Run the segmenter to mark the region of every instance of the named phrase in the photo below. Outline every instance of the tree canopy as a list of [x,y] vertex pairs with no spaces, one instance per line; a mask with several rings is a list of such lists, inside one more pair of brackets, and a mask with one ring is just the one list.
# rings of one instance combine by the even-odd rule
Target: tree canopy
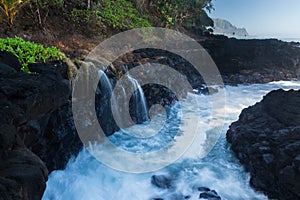
[[[62,0],[0,0],[0,14],[6,16],[8,24],[12,25],[20,9],[27,4],[34,4],[34,7],[38,10],[35,13],[39,14],[39,10],[51,5],[59,6],[65,12],[65,16],[70,16],[69,18],[74,19],[78,22],[93,23],[92,19],[97,19],[110,26],[116,28],[134,28],[146,26],[158,26],[177,29],[183,26],[197,28],[203,30],[210,26],[213,26],[213,22],[206,13],[209,12],[213,9],[212,0],[111,0],[86,0],[82,1],[78,0],[70,0],[66,1]],[[66,10],[64,4],[75,6],[70,10]],[[40,22],[42,21],[40,16],[38,16]]]
[[204,29],[208,26],[213,26],[213,22],[207,15],[206,11],[211,11],[213,8],[211,0],[159,0],[154,3],[156,7],[158,12],[165,23],[165,26],[169,27],[178,28],[184,25],[187,26],[191,26],[199,28]]

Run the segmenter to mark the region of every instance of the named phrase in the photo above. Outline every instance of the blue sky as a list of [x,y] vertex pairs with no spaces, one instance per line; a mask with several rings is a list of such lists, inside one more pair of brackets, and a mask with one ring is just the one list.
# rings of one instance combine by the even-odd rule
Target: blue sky
[[300,38],[300,0],[213,0],[215,10],[208,15],[212,16],[210,17],[227,19],[233,24],[239,27],[245,27],[250,35],[260,36],[265,37],[291,37]]

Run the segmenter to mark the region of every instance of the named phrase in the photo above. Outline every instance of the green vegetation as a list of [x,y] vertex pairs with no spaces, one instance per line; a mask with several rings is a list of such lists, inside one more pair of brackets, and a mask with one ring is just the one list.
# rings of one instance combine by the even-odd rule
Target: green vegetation
[[61,0],[0,0],[0,8],[7,19],[8,24],[12,26],[15,17],[22,7],[24,5],[29,4],[31,9],[33,8],[37,10],[33,11],[34,15],[38,15],[39,22],[41,26],[42,17],[40,13],[43,9],[47,10],[45,16],[47,16],[48,6],[56,6],[63,13],[61,17],[69,16],[68,18],[80,26],[82,23],[89,24],[100,22],[117,30],[123,29],[144,27],[153,26],[159,26],[177,29],[181,27],[189,27],[198,28],[205,31],[208,26],[213,26],[213,22],[206,13],[213,9],[212,4],[212,0],[131,0],[83,0],[85,1],[71,0],[67,1]]
[[81,9],[73,8],[71,12],[71,17],[74,22],[79,23],[88,23],[93,19],[97,19],[116,29],[131,28],[147,27],[151,26],[150,22],[146,19],[147,15],[142,16],[131,1],[125,0],[121,0],[109,1],[103,0],[99,1],[93,9]]
[[91,21],[93,17],[94,18],[99,18],[100,15],[98,10],[85,10],[74,8],[73,8],[71,12],[71,18],[74,22],[78,24],[83,23],[87,23]]
[[19,60],[23,67],[22,70],[25,72],[29,72],[28,65],[30,63],[41,62],[45,62],[53,60],[61,60],[63,59],[63,55],[60,51],[60,50],[55,47],[52,47],[46,48],[42,45],[31,42],[26,41],[18,37],[14,37],[16,38],[0,38],[0,50],[5,50],[10,52],[17,56]]
[[161,19],[166,27],[174,28],[176,29],[183,26],[198,28],[205,31],[207,26],[213,26],[213,22],[208,16],[205,10],[209,11],[214,8],[212,6],[211,0],[157,0],[154,4],[158,13],[159,13]]
[[63,5],[63,0],[35,0],[37,4],[38,3],[39,5],[46,6],[48,4],[59,5]]
[[151,26],[151,25],[147,19],[149,17],[146,15],[142,16],[132,2],[131,2],[127,0],[117,0],[113,1],[104,1],[101,3],[102,9],[101,7],[100,15],[103,21],[108,24],[115,28],[132,28],[147,27]]

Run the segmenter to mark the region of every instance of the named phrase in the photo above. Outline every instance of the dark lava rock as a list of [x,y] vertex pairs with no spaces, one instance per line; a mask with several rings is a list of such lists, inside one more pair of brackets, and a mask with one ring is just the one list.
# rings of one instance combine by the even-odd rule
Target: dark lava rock
[[11,75],[17,72],[16,71],[16,70],[9,66],[3,63],[2,64],[0,60],[0,77],[3,76]]
[[300,199],[300,173],[299,169],[300,147],[300,91],[289,90],[291,91],[277,90],[271,92],[264,97],[262,101],[242,111],[237,122],[232,123],[227,133],[227,141],[231,143],[231,147],[240,161],[251,174],[251,178],[250,182],[255,188],[264,192],[271,198],[278,199]]
[[36,64],[31,70],[39,74],[28,74],[21,72],[16,72],[20,70],[19,63],[14,56],[4,52],[0,52],[0,104],[1,108],[0,113],[0,199],[11,200],[23,199],[28,200],[37,200],[41,198],[45,189],[49,171],[64,168],[71,156],[77,154],[82,146],[76,132],[72,121],[70,99],[71,90],[70,83],[67,78],[67,67],[64,63],[60,62],[49,64]]
[[218,37],[213,37],[199,43],[209,52],[209,53],[219,69],[225,84],[234,84],[257,83],[264,83],[281,80],[300,80],[300,49],[296,44],[284,42],[276,39],[269,39],[259,40],[255,39],[251,40],[239,40],[234,38]]
[[197,190],[201,192],[199,196],[199,199],[217,200],[221,200],[221,198],[215,190],[211,190],[210,188],[206,187],[197,187]]
[[[300,48],[293,43],[289,43],[274,39],[254,40],[240,40],[232,38],[222,37],[208,37],[199,42],[208,52],[218,68],[225,84],[235,85],[238,84],[265,83],[273,81],[286,80],[300,80]],[[113,63],[116,68],[122,72],[124,65],[128,66],[128,70],[133,68],[142,64],[157,63],[169,66],[171,67],[186,77],[186,78],[194,89],[201,89],[200,87],[204,82],[201,74],[186,60],[181,57],[170,52],[156,49],[140,49],[133,52],[125,54]],[[179,84],[174,80],[170,80],[170,83],[174,85]],[[168,74],[160,74],[162,76],[168,78]],[[187,91],[181,91],[182,94]]]
[[206,192],[210,191],[210,189],[206,187],[198,187],[197,190],[201,192]]
[[[191,199],[192,195],[191,194],[183,195],[184,194],[179,192],[181,188],[177,188],[175,184],[173,186],[172,183],[172,179],[167,176],[163,175],[153,175],[151,179],[151,183],[155,186],[159,188],[166,189],[166,194],[165,194],[160,197],[153,197],[152,200],[165,200],[163,199],[170,200],[184,200]],[[199,199],[217,200],[221,200],[221,198],[216,191],[206,187],[195,187],[197,188],[193,188],[196,195],[197,194],[198,196],[200,190],[200,195],[199,195]]]
[[200,194],[199,196],[200,200],[202,197],[202,199],[215,200],[221,200],[221,197],[213,190],[209,191],[207,191]]
[[165,200],[163,199],[170,200],[186,200],[191,198],[191,196],[189,195],[185,196],[181,194],[169,194],[171,195],[166,195],[168,196],[164,198],[156,197],[155,197],[150,200]]
[[172,178],[169,177],[165,175],[153,175],[151,178],[151,183],[155,186],[159,188],[167,189],[171,187],[172,182]]
[[9,52],[5,51],[0,51],[0,63],[2,63],[6,64],[6,65],[11,67],[17,71],[19,72],[21,70],[22,66],[19,61],[17,57],[13,54]]

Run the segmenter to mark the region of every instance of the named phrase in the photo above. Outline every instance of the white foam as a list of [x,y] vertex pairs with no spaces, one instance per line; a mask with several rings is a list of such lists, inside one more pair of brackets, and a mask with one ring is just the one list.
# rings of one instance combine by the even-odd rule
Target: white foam
[[[272,90],[281,88],[287,90],[292,88],[296,89],[300,89],[300,82],[279,81],[267,84],[241,85],[237,87],[229,86],[225,87],[226,93],[226,106],[225,111],[220,110],[211,117],[211,107],[210,100],[211,96],[199,95],[199,102],[202,102],[197,110],[194,105],[189,105],[191,114],[200,113],[199,133],[191,147],[178,161],[163,169],[155,172],[142,174],[132,174],[116,171],[100,163],[85,150],[79,153],[78,157],[70,161],[66,169],[52,172],[47,183],[47,188],[43,198],[45,200],[79,200],[83,199],[88,200],[96,199],[99,200],[127,200],[131,199],[142,200],[146,200],[156,197],[161,197],[167,200],[172,200],[171,194],[175,193],[185,195],[191,195],[191,199],[199,199],[199,193],[195,188],[203,186],[216,190],[223,199],[233,200],[248,199],[268,199],[263,195],[253,190],[249,185],[249,175],[244,170],[230,150],[225,138],[225,134],[230,123],[238,119],[241,110],[261,100],[263,96]],[[120,147],[128,151],[148,151],[153,149],[160,148],[171,141],[180,141],[172,138],[172,128],[176,129],[176,124],[170,123],[165,132],[160,137],[142,138],[132,138],[120,131],[110,137],[110,140]],[[159,189],[151,185],[151,176],[155,174],[168,174],[174,178],[174,187],[171,189]],[[221,129],[222,134],[212,151],[206,157],[201,158],[201,149],[205,148],[203,133],[207,142]],[[218,118],[225,118],[225,125],[219,122]],[[176,106],[170,111],[178,109]],[[175,122],[178,116],[174,115]],[[141,129],[144,125],[139,125]]]

